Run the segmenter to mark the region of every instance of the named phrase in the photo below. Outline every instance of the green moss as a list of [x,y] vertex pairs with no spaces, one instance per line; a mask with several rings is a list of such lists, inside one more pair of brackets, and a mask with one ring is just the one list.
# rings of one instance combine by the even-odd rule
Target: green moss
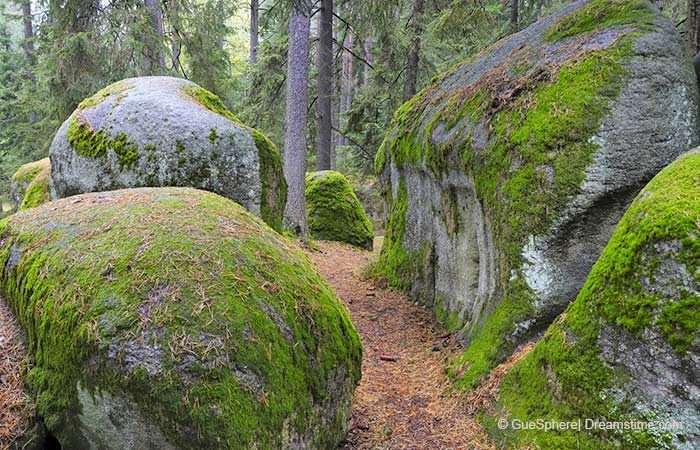
[[43,166],[42,170],[38,172],[29,184],[20,206],[19,210],[23,210],[36,207],[48,202],[51,200],[50,193],[50,180],[51,170],[48,158],[44,158],[46,159],[39,161]]
[[80,110],[95,106],[101,103],[109,97],[109,96],[117,94],[121,94],[125,91],[134,87],[125,81],[120,81],[108,86],[99,91],[94,95],[84,100],[78,105],[78,109]]
[[368,250],[372,249],[374,238],[372,224],[367,217],[348,180],[340,173],[333,171],[309,172],[306,177],[306,187],[305,191],[309,231],[312,237],[316,239],[345,242]]
[[[330,398],[329,385],[337,369],[345,372],[351,384],[360,380],[361,345],[346,311],[303,253],[234,203],[217,195],[183,187],[116,191],[60,200],[47,207],[31,209],[0,222],[0,263],[5,270],[0,282],[0,291],[16,313],[35,361],[27,381],[40,414],[51,431],[64,443],[78,434],[70,415],[77,412],[76,383],[93,391],[130,392],[142,413],[154,418],[171,442],[184,449],[217,448],[278,448],[285,430],[303,434],[310,430],[315,406]],[[317,448],[333,448],[342,437],[343,419],[339,417],[329,426],[313,433]],[[160,358],[139,357],[133,367],[121,359],[131,345],[161,348]]]
[[12,178],[12,182],[18,183],[27,184],[31,182],[37,175],[46,170],[47,167],[50,167],[50,163],[48,157],[40,160],[28,163],[21,166],[19,168],[14,174]]
[[216,128],[211,128],[209,136],[209,140],[212,145],[216,145],[215,144],[219,136],[217,135]]
[[73,149],[80,155],[85,157],[96,158],[105,157],[110,149],[116,154],[119,165],[124,169],[129,170],[140,158],[137,145],[129,141],[125,133],[119,133],[115,138],[111,138],[107,133],[101,130],[96,131],[88,124],[80,121],[77,117],[73,117],[69,124],[67,135],[68,142]]
[[[595,23],[605,22],[605,27],[628,29],[610,47],[600,50],[580,52],[560,66],[537,67],[531,62],[541,57],[527,47],[512,53],[501,65],[486,73],[476,83],[460,88],[438,84],[430,86],[399,109],[395,114],[393,124],[375,159],[375,171],[384,172],[388,159],[400,169],[407,167],[430,172],[440,180],[448,170],[459,170],[459,162],[471,179],[493,229],[494,242],[498,251],[502,291],[496,310],[476,332],[466,352],[455,365],[469,370],[452,370],[466,378],[461,384],[471,387],[512,349],[514,342],[506,338],[514,331],[515,321],[527,318],[533,295],[521,280],[521,251],[529,237],[546,234],[559,213],[580,190],[587,168],[599,147],[589,139],[598,131],[601,120],[609,110],[611,101],[617,98],[627,75],[625,65],[634,54],[634,43],[655,13],[636,0],[606,2],[594,0],[588,8],[603,8]],[[407,289],[414,285],[412,277],[425,278],[427,273],[402,272],[406,253],[402,248],[405,208],[401,192],[398,199],[391,199],[383,259],[377,266],[393,287]],[[433,136],[439,124],[448,130],[458,124],[461,129],[445,142],[435,144]],[[479,126],[488,133],[485,148],[474,148],[473,135]],[[589,24],[576,29],[562,22],[555,27],[568,35],[590,31]],[[443,207],[443,222],[448,226],[459,223],[452,208]],[[455,68],[450,75],[453,79],[471,67],[469,62]],[[514,67],[517,78],[502,77]],[[443,199],[443,205],[450,205],[449,199]]]
[[586,33],[614,28],[620,29],[626,26],[632,26],[636,28],[647,24],[652,17],[649,2],[642,0],[611,1],[607,0],[592,0],[584,7],[580,8],[572,14],[567,16],[549,30],[545,36],[546,41],[555,42],[570,37]]
[[[503,381],[496,413],[527,421],[538,419],[564,421],[602,417],[611,421],[654,419],[653,412],[642,416],[636,409],[607,393],[628,384],[628,375],[621,370],[614,371],[600,359],[599,337],[602,327],[608,324],[625,328],[641,337],[643,331],[650,327],[660,330],[675,351],[682,354],[700,339],[700,296],[691,294],[679,286],[677,297],[647,293],[641,283],[646,279],[653,284],[660,259],[673,258],[683,262],[686,271],[700,283],[700,240],[698,236],[697,219],[700,215],[700,154],[696,151],[676,161],[654,178],[638,196],[625,214],[576,299],[529,355],[515,366]],[[539,448],[578,448],[595,449],[618,448],[669,448],[670,434],[626,431],[622,433],[558,432],[538,430],[501,432],[494,427],[495,417],[487,417],[485,421],[491,433],[501,445],[509,447],[532,446]],[[677,243],[681,246],[676,253],[658,252],[656,244]]]
[[[232,113],[228,109],[220,98],[209,91],[198,86],[186,86],[182,90],[205,108],[215,113],[225,117],[251,132],[254,141],[258,151],[260,166],[260,176],[262,189],[261,198],[261,216],[265,222],[277,231],[282,231],[283,227],[282,220],[287,197],[287,187],[283,172],[282,158],[275,145],[261,132],[244,124]],[[213,145],[216,136],[216,132],[213,128],[209,138]]]

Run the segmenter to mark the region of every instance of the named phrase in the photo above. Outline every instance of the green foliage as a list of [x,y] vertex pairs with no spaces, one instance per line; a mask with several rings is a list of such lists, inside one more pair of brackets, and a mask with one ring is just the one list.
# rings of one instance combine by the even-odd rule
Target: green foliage
[[[156,421],[170,442],[184,449],[215,448],[277,448],[284,432],[306,433],[316,406],[333,399],[328,387],[338,371],[348,376],[349,389],[360,380],[361,345],[346,311],[299,249],[232,202],[217,195],[184,187],[128,190],[75,197],[20,213],[0,222],[0,264],[6,268],[0,287],[26,333],[34,361],[27,383],[47,426],[63,444],[80,435],[68,417],[78,410],[77,383],[95,393],[129,391],[141,411]],[[319,449],[337,445],[343,426],[341,415],[312,438]],[[131,345],[162,349],[158,357],[139,357],[133,366],[121,358]]]
[[[700,283],[700,243],[697,238],[697,219],[700,212],[699,178],[700,168],[700,154],[696,151],[680,158],[655,177],[637,197],[625,214],[576,299],[530,354],[515,366],[502,382],[498,407],[495,412],[525,421],[538,419],[562,421],[602,417],[609,421],[650,419],[606,392],[627,384],[626,374],[613,370],[600,359],[599,336],[603,326],[620,326],[642,338],[643,330],[652,327],[661,331],[676,352],[683,354],[700,339],[700,296],[686,292],[681,285],[676,286],[678,296],[649,293],[642,285],[642,279],[655,283],[655,270],[663,258],[676,258],[684,264],[686,272],[694,275],[696,283]],[[494,418],[486,418],[487,427],[500,444],[506,446],[533,446],[543,448],[618,448],[618,442],[622,442],[624,448],[668,448],[669,434],[654,435],[644,431],[627,431],[621,435],[573,431],[559,432],[536,430],[504,433],[496,430]],[[658,245],[678,242],[679,248],[671,254],[658,251]]]
[[306,177],[306,187],[305,191],[309,231],[314,239],[318,239],[345,242],[368,250],[372,249],[374,236],[372,226],[348,181],[342,174],[334,171],[309,172]]

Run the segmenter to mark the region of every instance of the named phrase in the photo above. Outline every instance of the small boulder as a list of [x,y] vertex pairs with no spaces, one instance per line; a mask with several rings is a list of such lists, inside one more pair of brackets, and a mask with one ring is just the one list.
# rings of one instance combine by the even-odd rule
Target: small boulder
[[283,211],[286,201],[286,184],[283,176],[281,157],[274,145],[260,132],[244,125],[229,111],[217,96],[189,81],[170,77],[143,77],[122,80],[105,88],[82,102],[60,128],[51,144],[52,183],[59,198],[82,193],[137,187],[177,186],[198,188],[217,193],[233,200],[260,217],[277,230],[281,229]]
[[25,381],[39,416],[64,448],[75,450],[198,449],[334,449],[344,437],[353,393],[360,377],[361,344],[347,312],[301,251],[237,204],[218,195],[189,188],[142,188],[78,195],[15,214],[0,223],[0,294],[10,304],[27,339],[33,363]]
[[11,197],[16,209],[18,210],[36,207],[51,200],[50,191],[50,173],[51,171],[49,158],[46,158],[21,166],[13,176],[11,182]]
[[368,250],[372,249],[374,239],[371,222],[367,217],[348,180],[339,172],[328,170],[308,173],[306,177],[306,188],[305,192],[309,230],[313,238],[317,239],[344,242]]
[[[502,383],[496,414],[522,421],[532,421],[542,418],[554,421],[580,421],[585,427],[587,419],[636,424],[636,428],[617,431],[538,430],[498,432],[495,426],[490,427],[493,434],[506,439],[505,447],[557,448],[700,449],[700,227],[700,152],[699,148],[681,157],[655,177],[640,193],[625,214],[576,299],[551,327],[533,351],[513,367]],[[659,421],[646,431],[638,424]]]

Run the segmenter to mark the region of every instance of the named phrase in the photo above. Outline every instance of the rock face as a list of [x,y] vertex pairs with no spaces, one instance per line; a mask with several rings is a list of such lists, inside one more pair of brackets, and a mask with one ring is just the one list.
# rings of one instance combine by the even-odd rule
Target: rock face
[[5,272],[0,280],[0,293],[10,303],[26,336],[35,363],[26,380],[39,416],[65,449],[333,449],[344,437],[347,415],[360,374],[361,343],[345,309],[299,249],[281,237],[235,203],[218,195],[188,188],[143,188],[78,195],[16,214],[0,223],[0,263]]
[[551,327],[536,348],[510,371],[502,384],[498,412],[509,411],[513,418],[528,420],[543,418],[566,421],[589,418],[613,421],[660,421],[681,427],[650,432],[550,432],[507,433],[505,447],[554,448],[617,448],[642,449],[661,448],[700,449],[700,231],[697,224],[700,213],[700,150],[696,150],[680,158],[654,178],[637,197],[624,216],[577,298]]
[[21,166],[13,176],[11,182],[11,196],[16,209],[20,210],[35,207],[50,201],[50,173],[51,171],[49,158],[46,158]]
[[275,229],[281,229],[281,220],[286,200],[286,184],[283,177],[281,157],[273,144],[261,133],[242,124],[224,105],[218,97],[189,81],[170,77],[144,77],[124,80],[109,86],[81,103],[76,111],[62,124],[51,145],[52,181],[55,193],[59,198],[82,193],[137,187],[175,186],[194,187],[217,193],[235,201],[264,220]]
[[698,91],[692,65],[672,24],[645,0],[593,0],[575,2],[452,69],[397,111],[393,125],[378,153],[375,165],[385,184],[389,213],[387,231],[377,271],[392,285],[408,290],[414,297],[435,308],[437,315],[463,338],[468,347],[452,368],[452,374],[470,387],[519,343],[542,330],[573,300],[628,204],[646,182],[684,151],[698,143]]
[[305,195],[306,199],[309,231],[314,238],[318,239],[345,242],[371,251],[373,244],[373,237],[372,224],[368,218],[347,179],[340,173],[333,171],[320,171],[307,174]]

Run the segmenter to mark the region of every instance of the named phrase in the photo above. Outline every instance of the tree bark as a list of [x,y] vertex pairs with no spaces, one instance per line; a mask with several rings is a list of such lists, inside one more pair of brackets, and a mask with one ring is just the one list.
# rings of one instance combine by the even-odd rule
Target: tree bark
[[[345,130],[347,121],[345,115],[351,106],[353,87],[353,67],[354,59],[350,52],[343,50],[340,89],[339,117],[338,121],[340,130]],[[345,37],[343,44],[343,48],[352,48],[353,44],[353,36],[348,32]],[[347,140],[345,136],[339,134],[336,142],[338,146],[342,146],[347,145]]]
[[370,81],[370,65],[374,63],[372,51],[373,39],[370,37],[365,39],[364,44],[364,51],[366,63],[364,64],[363,79],[363,85],[368,86]]
[[518,31],[519,11],[519,0],[511,0],[511,6],[510,25],[512,33]]
[[321,7],[319,19],[318,70],[317,95],[317,143],[316,166],[317,170],[329,170],[331,166],[332,120],[332,73],[333,51],[333,0],[321,0]]
[[181,51],[180,30],[180,21],[178,0],[169,0],[168,5],[170,24],[172,29],[170,33],[171,45],[171,60],[173,71],[180,72],[181,68],[180,59]]
[[31,0],[22,0],[22,11],[24,35],[23,47],[28,61],[33,65],[34,45],[34,36],[31,6]]
[[257,61],[257,56],[259,37],[259,28],[258,24],[259,10],[259,0],[251,0],[250,9],[250,63],[253,64]]
[[409,51],[404,90],[404,102],[409,100],[417,93],[417,81],[421,43],[422,25],[421,17],[423,13],[424,5],[424,0],[414,0],[412,17],[411,22],[411,46]]
[[688,6],[687,4],[688,11],[686,24],[687,26],[687,37],[689,49],[691,55],[697,55],[700,51],[700,0],[688,0]]
[[307,114],[308,102],[309,39],[311,7],[305,0],[293,0],[292,5],[292,12],[288,30],[289,42],[287,64],[286,97],[286,124],[284,150],[284,173],[288,187],[288,194],[284,217],[285,226],[299,236],[305,238],[307,234],[305,191]]
[[144,0],[145,7],[149,17],[149,24],[152,29],[150,34],[146,38],[144,45],[144,52],[143,71],[148,75],[162,73],[165,68],[165,62],[162,44],[164,34],[163,27],[163,20],[160,0]]

